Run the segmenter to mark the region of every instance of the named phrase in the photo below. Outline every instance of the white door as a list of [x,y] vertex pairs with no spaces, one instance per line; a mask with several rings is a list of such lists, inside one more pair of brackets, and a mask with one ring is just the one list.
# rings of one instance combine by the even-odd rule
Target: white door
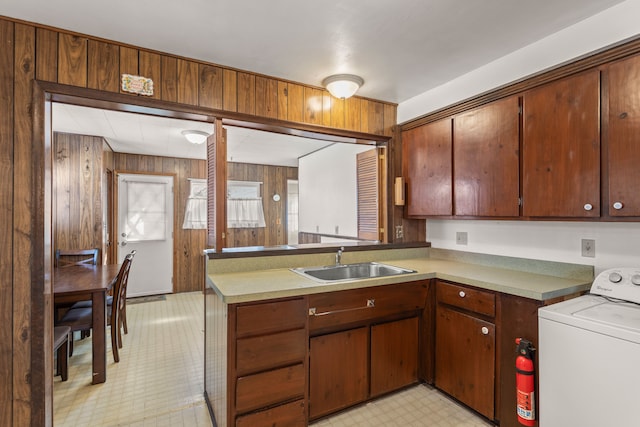
[[133,250],[137,251],[131,267],[127,292],[127,297],[172,293],[173,258],[173,177],[169,176],[132,174],[118,174],[118,262],[122,263],[125,256]]

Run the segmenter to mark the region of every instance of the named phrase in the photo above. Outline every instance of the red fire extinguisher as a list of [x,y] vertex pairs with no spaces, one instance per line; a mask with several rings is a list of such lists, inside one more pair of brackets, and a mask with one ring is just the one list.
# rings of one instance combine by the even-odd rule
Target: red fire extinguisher
[[535,392],[534,369],[533,357],[535,349],[530,341],[520,338],[516,338],[517,349],[516,368],[516,384],[517,406],[517,417],[520,424],[527,426],[535,426]]

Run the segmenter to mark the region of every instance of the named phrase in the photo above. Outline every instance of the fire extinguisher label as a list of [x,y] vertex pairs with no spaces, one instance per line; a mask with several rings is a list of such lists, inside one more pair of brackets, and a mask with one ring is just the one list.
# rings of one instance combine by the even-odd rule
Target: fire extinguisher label
[[524,392],[517,389],[517,412],[518,416],[524,419],[529,420],[535,420],[535,392]]

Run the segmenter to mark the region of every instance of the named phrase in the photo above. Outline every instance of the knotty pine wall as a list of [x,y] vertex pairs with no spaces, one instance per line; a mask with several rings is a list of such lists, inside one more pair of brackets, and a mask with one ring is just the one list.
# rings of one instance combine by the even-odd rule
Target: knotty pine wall
[[[286,211],[287,207],[287,180],[298,180],[298,168],[290,167],[240,163],[227,163],[227,175],[229,180],[262,182],[262,196],[266,227],[262,228],[227,228],[226,242],[228,247],[261,246],[267,246],[286,245],[288,240]],[[276,193],[280,195],[280,199],[277,203],[271,198]]]
[[182,229],[186,205],[190,190],[189,178],[197,178],[206,179],[206,160],[177,158],[119,153],[113,153],[113,170],[118,172],[127,173],[138,172],[152,174],[159,174],[174,175],[174,289],[174,293],[202,290],[204,271],[204,265],[202,259],[202,252],[205,247],[206,235],[206,230]]
[[281,120],[296,125],[319,125],[329,129],[351,130],[379,135],[393,136],[396,119],[396,105],[357,97],[345,101],[332,98],[323,89],[118,43],[0,16],[0,343],[0,377],[0,420],[11,426],[52,425],[52,391],[51,318],[51,188],[44,185],[51,173],[51,141],[43,132],[46,112],[43,90],[35,81],[50,82],[87,91],[95,98],[119,96],[123,98],[139,99],[136,95],[120,94],[120,74],[126,73],[146,76],[154,80],[155,98],[181,109],[192,106],[208,111],[212,116],[223,117],[227,114],[246,120]]

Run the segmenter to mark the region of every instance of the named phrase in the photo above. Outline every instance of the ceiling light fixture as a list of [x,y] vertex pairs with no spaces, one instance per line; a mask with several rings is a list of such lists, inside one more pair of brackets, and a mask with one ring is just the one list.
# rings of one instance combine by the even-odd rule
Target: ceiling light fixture
[[202,131],[194,130],[185,130],[180,133],[191,143],[196,144],[201,144],[205,142],[206,140],[210,135],[210,134]]
[[338,74],[327,77],[323,80],[322,84],[334,97],[344,99],[348,98],[354,95],[359,88],[364,84],[364,80],[358,76],[350,74]]

